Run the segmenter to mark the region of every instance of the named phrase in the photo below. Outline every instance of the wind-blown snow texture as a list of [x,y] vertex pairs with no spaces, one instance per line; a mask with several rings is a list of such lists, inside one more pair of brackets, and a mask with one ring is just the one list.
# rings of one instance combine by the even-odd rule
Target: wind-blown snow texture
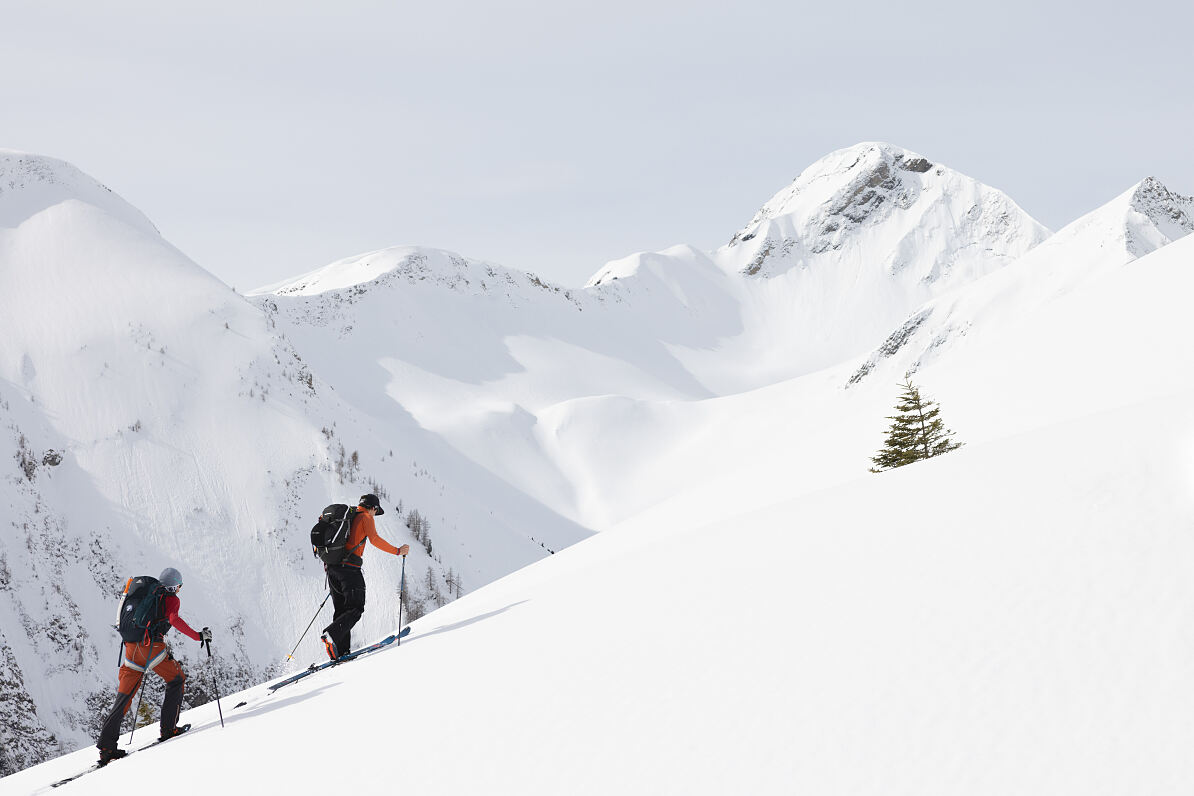
[[[412,580],[428,593],[461,573],[471,594],[417,621],[409,642],[267,696],[263,685],[225,698],[226,730],[208,705],[189,712],[198,732],[79,781],[77,792],[105,793],[217,759],[221,765],[194,793],[219,784],[309,792],[393,783],[425,793],[841,793],[1178,792],[1190,779],[1188,573],[1194,551],[1182,535],[1194,503],[1194,370],[1189,366],[1194,203],[1149,179],[1051,237],[1002,194],[918,155],[885,144],[860,144],[815,163],[716,253],[680,246],[607,264],[581,291],[447,252],[406,246],[357,256],[241,300],[165,244],[126,210],[73,199],[43,208],[0,232],[0,265],[28,291],[47,291],[41,272],[88,280],[64,240],[104,261],[67,305],[79,305],[63,332],[13,298],[0,309],[42,327],[4,341],[2,417],[18,453],[4,488],[24,526],[5,538],[3,580],[17,607],[0,619],[9,662],[3,697],[25,765],[53,731],[68,748],[95,706],[81,707],[87,680],[52,668],[71,649],[97,694],[110,686],[114,655],[101,653],[113,585],[131,568],[194,560],[183,605],[223,631],[222,675],[244,684],[262,678],[322,598],[301,517],[372,481],[432,518],[435,558],[419,555]],[[905,371],[939,401],[965,448],[946,457],[878,476],[866,473]],[[309,737],[339,715],[361,730],[361,761],[348,770],[308,766]],[[371,603],[363,638],[392,631],[395,562],[373,550],[367,561]],[[4,779],[0,792],[26,793],[84,767],[94,754],[85,750]],[[479,589],[551,549],[562,552]],[[160,279],[186,301],[143,287]],[[65,621],[57,641],[41,629]],[[126,332],[130,314],[147,332]]]

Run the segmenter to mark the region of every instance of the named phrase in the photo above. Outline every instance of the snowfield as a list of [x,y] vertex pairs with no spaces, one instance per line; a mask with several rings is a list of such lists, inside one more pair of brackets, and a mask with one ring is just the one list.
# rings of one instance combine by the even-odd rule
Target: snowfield
[[[223,698],[227,724],[222,730],[210,704],[187,714],[195,733],[86,777],[62,792],[126,793],[130,781],[169,782],[173,791],[199,794],[214,786],[312,793],[344,788],[429,793],[753,793],[948,794],[1181,792],[1194,772],[1188,753],[1194,697],[1185,664],[1194,652],[1194,602],[1187,576],[1194,554],[1188,531],[1194,475],[1194,416],[1189,392],[959,451],[956,455],[855,482],[713,525],[603,534],[478,591],[420,620],[405,643],[265,696],[263,687]],[[0,781],[3,793],[25,793],[93,762],[88,749]],[[353,765],[327,766],[312,760],[312,744],[339,722],[352,725]],[[1111,445],[1091,433],[1092,424],[1135,429]]]
[[[1194,693],[1187,670],[1194,653],[1194,361],[1188,347],[1194,336],[1194,202],[1150,178],[1051,236],[1002,194],[904,149],[863,143],[813,164],[717,253],[678,247],[610,263],[579,291],[454,253],[406,246],[363,254],[243,299],[216,286],[229,314],[260,325],[230,360],[292,350],[318,386],[248,415],[228,401],[217,412],[238,433],[253,435],[238,465],[224,465],[219,449],[204,454],[230,496],[254,473],[252,446],[282,439],[278,455],[311,463],[326,495],[337,495],[335,456],[320,428],[335,419],[362,440],[400,438],[436,478],[384,468],[400,452],[360,443],[366,464],[420,504],[449,513],[441,557],[412,555],[411,585],[466,568],[478,585],[416,621],[407,640],[269,694],[266,682],[223,695],[224,728],[212,703],[186,712],[192,733],[71,782],[59,792],[114,794],[153,781],[180,793],[263,790],[302,793],[407,791],[425,794],[1058,794],[1186,793],[1194,777]],[[288,668],[277,665],[321,596],[302,583],[302,529],[280,536],[275,560],[215,559],[220,521],[198,538],[182,520],[163,520],[157,533],[121,531],[119,484],[146,490],[138,452],[5,480],[13,506],[29,506],[30,489],[94,490],[121,547],[148,538],[165,554],[188,553],[204,563],[189,605],[205,606],[233,580],[279,612],[239,608],[265,640],[247,644],[217,628],[216,652],[278,675],[319,659],[309,645]],[[39,379],[69,371],[28,337],[37,373],[25,376],[15,343],[5,349],[5,421],[78,457],[113,420],[86,428],[65,380],[47,389]],[[5,540],[6,590],[30,606],[41,593],[76,599],[88,640],[77,656],[111,687],[99,573],[46,564]],[[906,372],[936,401],[963,449],[880,475],[867,472]],[[200,353],[210,345],[179,310],[154,320],[187,368],[217,402],[226,365]],[[396,562],[373,551],[365,564],[371,600],[363,635],[373,639],[397,629]],[[60,698],[22,644],[27,624],[2,609],[0,625],[33,703],[67,711],[79,693]],[[95,748],[85,748],[0,779],[0,794],[35,793],[93,763]],[[157,435],[191,433],[182,450],[203,449],[201,411],[179,406],[145,421]],[[190,687],[212,682],[212,663],[179,640]],[[48,585],[60,570],[78,575],[66,590]],[[339,754],[316,751],[344,729]],[[136,731],[135,747],[156,736],[154,725]],[[72,530],[82,519],[65,509],[58,522]],[[37,400],[8,398],[19,383]]]

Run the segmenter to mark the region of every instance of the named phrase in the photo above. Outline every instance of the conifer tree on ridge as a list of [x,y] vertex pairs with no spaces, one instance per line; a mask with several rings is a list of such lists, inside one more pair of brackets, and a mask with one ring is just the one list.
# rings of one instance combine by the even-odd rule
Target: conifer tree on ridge
[[919,388],[906,378],[903,391],[896,406],[897,415],[887,418],[892,421],[884,446],[872,459],[875,466],[871,468],[871,472],[879,472],[943,454],[961,447],[963,443],[953,442],[953,432],[945,428],[940,416],[940,408],[937,403],[922,396]]

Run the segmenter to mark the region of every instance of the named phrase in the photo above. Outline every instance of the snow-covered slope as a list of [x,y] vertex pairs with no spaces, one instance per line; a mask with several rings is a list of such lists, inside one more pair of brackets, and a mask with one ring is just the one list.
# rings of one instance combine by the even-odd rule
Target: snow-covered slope
[[[554,510],[589,527],[606,527],[672,495],[709,471],[707,457],[686,458],[696,429],[722,412],[693,403],[722,398],[721,408],[757,404],[750,394],[865,353],[926,299],[961,288],[1036,246],[1048,233],[1001,193],[908,151],[884,144],[861,144],[824,157],[766,205],[750,225],[716,253],[683,246],[630,256],[601,268],[584,290],[566,290],[521,272],[435,250],[404,247],[368,253],[258,292],[257,297],[301,350],[327,353],[313,365],[343,383],[359,361],[380,362],[385,372],[351,400],[376,415],[393,402],[481,466]],[[819,400],[807,388],[796,389],[810,401]]]
[[[257,296],[257,300],[316,368],[335,384],[354,384],[346,399],[374,418],[404,412],[493,474],[555,511],[589,525],[583,479],[573,478],[552,441],[554,433],[545,416],[580,398],[615,395],[654,400],[683,400],[710,396],[668,349],[670,319],[699,317],[698,310],[664,299],[658,315],[602,295],[560,288],[531,275],[434,249],[401,247],[362,255]],[[548,536],[548,546],[558,550],[562,539]]]
[[[609,531],[486,587],[420,620],[404,644],[266,696],[264,686],[224,698],[227,726],[221,730],[212,705],[191,712],[195,733],[86,777],[63,792],[124,793],[130,782],[168,780],[183,794],[237,786],[299,792],[400,787],[424,793],[757,793],[948,794],[1181,792],[1194,774],[1190,759],[1194,594],[1188,579],[1194,551],[1187,529],[1194,511],[1194,373],[1183,354],[1194,327],[1185,299],[1194,289],[1194,238],[1186,238],[1024,313],[1024,333],[933,366],[947,413],[967,418],[1003,413],[1009,428],[943,458],[847,483],[710,524],[662,524]],[[309,749],[331,720],[353,726],[358,752],[351,767],[313,766]],[[81,752],[0,781],[0,793],[27,793],[86,767],[94,755]],[[1044,379],[1061,358],[1070,358],[1066,378]],[[1128,314],[1132,323],[1106,324],[1108,313]],[[1023,401],[1007,401],[1014,385],[1026,387]],[[174,776],[200,769],[206,779]]]
[[[324,505],[378,491],[389,510],[379,529],[394,542],[413,542],[396,502],[428,519],[432,543],[416,549],[408,566],[414,601],[428,607],[524,565],[588,534],[470,464],[401,414],[378,420],[351,408],[275,328],[267,315],[166,244],[141,214],[69,165],[40,156],[0,154],[0,304],[0,421],[11,452],[0,486],[8,520],[0,540],[0,709],[7,729],[0,773],[93,740],[100,707],[111,699],[116,643],[111,628],[114,599],[125,578],[175,565],[185,574],[184,619],[217,629],[229,683],[259,681],[289,651],[324,595],[323,575],[305,540],[312,521]],[[371,601],[361,632],[373,633],[395,620],[399,564],[375,551],[368,565]],[[318,648],[317,630],[299,653],[306,657]]]
[[[1180,434],[1191,424],[1167,397],[1194,391],[1182,350],[1190,330],[1180,300],[1189,286],[1191,202],[1148,181],[1052,238],[1000,193],[902,149],[863,143],[813,165],[718,252],[680,246],[611,263],[580,291],[442,250],[400,246],[347,259],[243,300],[169,246],[135,210],[62,163],[13,155],[0,199],[0,272],[13,289],[0,302],[15,331],[0,340],[0,420],[15,453],[0,492],[10,502],[14,533],[0,538],[0,624],[6,768],[24,764],[53,743],[89,744],[89,726],[111,695],[111,594],[125,576],[181,562],[188,581],[183,616],[216,629],[225,688],[262,677],[298,637],[324,592],[305,542],[310,517],[325,503],[372,491],[432,519],[433,550],[416,547],[406,575],[416,601],[433,608],[462,579],[468,591],[602,529],[606,533],[420,621],[410,644],[336,673],[279,699],[243,707],[224,732],[270,749],[309,733],[347,690],[370,694],[353,715],[379,736],[398,710],[426,724],[428,738],[412,740],[411,782],[446,792],[540,792],[561,781],[557,765],[514,769],[531,749],[589,772],[575,748],[608,748],[634,790],[690,792],[702,788],[777,791],[790,779],[819,791],[816,776],[775,761],[816,726],[876,751],[900,723],[869,725],[863,707],[837,716],[792,672],[845,674],[828,692],[845,701],[857,688],[902,718],[914,704],[893,682],[876,687],[856,660],[865,652],[908,664],[940,654],[961,666],[960,684],[991,654],[972,634],[952,640],[957,615],[931,612],[938,594],[897,593],[905,577],[846,565],[876,545],[886,562],[945,573],[969,563],[969,551],[1024,510],[1089,527],[1091,484],[1128,484],[1129,498],[1098,522],[1120,522],[1130,502],[1176,488],[1170,480],[1135,475],[1151,457],[1181,457],[1175,441],[1147,437],[1099,470],[1081,416],[1116,422],[1135,409],[1163,419]],[[879,478],[866,474],[902,374],[912,366],[968,447],[944,460]],[[371,602],[359,635],[382,635],[396,624],[397,563],[374,552],[367,563]],[[833,588],[834,578],[931,620],[924,626],[870,618]],[[907,737],[964,738],[964,716],[942,702]],[[1041,633],[1053,632],[1052,586],[1032,571],[1019,621],[1040,613]],[[886,505],[919,506],[911,495],[949,494],[893,540]],[[225,740],[207,731],[122,766],[154,765]],[[845,626],[917,639],[911,647],[854,643]],[[981,615],[994,610],[991,595],[964,589],[941,599]],[[184,644],[193,694],[207,694],[207,663]],[[617,771],[594,771],[578,790],[611,791]],[[379,526],[392,541],[411,541],[395,508]],[[1041,526],[1019,522],[1010,548],[1032,546]],[[1156,528],[1181,520],[1177,498],[1154,517]],[[763,710],[776,694],[813,712]],[[868,357],[901,327],[910,343]],[[1018,728],[1007,714],[978,712],[995,727]],[[725,762],[700,753],[703,739],[718,743]],[[1064,468],[1071,476],[1050,492],[1047,473]],[[313,634],[292,666],[315,660]],[[99,793],[115,780],[106,772],[87,778]],[[994,682],[1007,702],[1022,679]],[[1019,637],[999,624],[992,637],[1013,646]],[[370,764],[351,776],[375,782],[382,772]],[[1031,495],[1005,509],[990,495]],[[856,770],[831,754],[823,771]],[[1111,541],[1091,565],[1123,554]],[[447,754],[477,767],[444,770]]]
[[1151,176],[1101,207],[1076,220],[1013,264],[961,290],[916,308],[849,378],[854,385],[879,368],[888,379],[919,370],[948,347],[976,335],[999,336],[1018,324],[1023,314],[1168,244],[1194,232],[1194,198],[1173,193]]

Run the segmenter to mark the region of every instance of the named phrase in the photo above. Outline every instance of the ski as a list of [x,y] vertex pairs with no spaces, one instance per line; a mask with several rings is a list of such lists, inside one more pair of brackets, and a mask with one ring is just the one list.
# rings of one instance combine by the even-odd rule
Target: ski
[[52,782],[51,788],[56,788],[76,780],[81,777],[100,769],[99,763],[95,763],[89,768],[79,773],[53,783]]
[[[160,738],[136,750],[128,750],[125,757],[131,756],[137,751],[143,751],[151,748],[164,742],[172,739],[186,732],[191,728],[191,724],[187,723],[188,724],[178,725],[176,735],[164,739]],[[87,769],[79,773],[53,783],[51,787],[56,788],[76,780],[89,773],[99,770],[101,767],[98,762]]]
[[401,638],[405,638],[410,632],[410,626],[406,626],[400,633],[389,636],[369,646],[351,652],[334,661],[330,661],[320,664],[313,664],[308,668],[287,678],[269,686],[269,690],[272,694],[278,689],[302,679],[319,671],[345,663],[382,648]]

